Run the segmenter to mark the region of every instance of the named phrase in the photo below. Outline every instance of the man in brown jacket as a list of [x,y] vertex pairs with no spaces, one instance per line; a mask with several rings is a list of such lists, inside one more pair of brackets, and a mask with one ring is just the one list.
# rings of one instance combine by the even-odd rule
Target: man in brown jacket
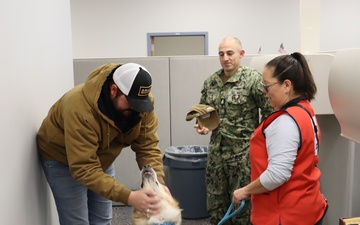
[[[135,153],[139,169],[146,165],[151,165],[157,173],[159,181],[164,184],[164,176],[161,151],[158,145],[159,140],[157,135],[158,121],[157,116],[153,107],[154,100],[151,91],[152,79],[150,74],[143,66],[133,63],[126,64],[106,64],[94,70],[87,79],[85,83],[77,86],[63,95],[50,109],[37,134],[37,140],[41,164],[55,199],[61,225],[88,224],[104,225],[111,224],[112,216],[112,201],[122,202],[131,206],[147,215],[159,213],[159,198],[154,192],[142,189],[134,191],[129,189],[115,179],[113,163],[124,147],[130,146]],[[168,188],[164,185],[164,189],[169,192]]]

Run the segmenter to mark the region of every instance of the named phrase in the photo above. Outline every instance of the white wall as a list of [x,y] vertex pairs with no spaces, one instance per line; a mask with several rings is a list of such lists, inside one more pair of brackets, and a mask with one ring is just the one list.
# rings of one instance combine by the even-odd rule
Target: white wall
[[74,58],[97,58],[147,56],[147,49],[146,34],[160,32],[208,32],[209,38],[209,55],[217,55],[218,42],[224,37],[232,35],[239,37],[242,41],[247,54],[256,54],[262,45],[262,54],[272,54],[277,53],[280,43],[284,43],[287,52],[299,51],[306,52],[326,52],[344,48],[360,47],[360,15],[358,11],[360,4],[359,0],[303,0],[255,0],[251,1],[243,0],[227,0],[223,1],[213,0],[193,0],[173,1],[165,0],[149,1],[109,0],[105,2],[96,0],[71,0],[71,9],[74,48],[73,52]]
[[300,0],[300,21],[301,27],[300,29],[301,45],[300,52],[318,52],[320,43],[320,18],[321,0]]
[[321,0],[321,9],[320,13],[321,17],[320,21],[320,50],[323,51],[335,50],[347,48],[360,48],[360,15],[359,11],[360,7],[360,0]]
[[0,42],[0,61],[1,69],[0,96],[1,113],[0,120],[0,138],[1,142],[0,173],[1,180],[0,191],[0,224],[12,224],[45,225],[56,224],[56,218],[51,200],[48,189],[38,163],[35,141],[35,135],[40,124],[51,104],[67,90],[73,86],[71,25],[70,16],[70,1],[58,0],[35,0],[31,1],[21,0],[8,1],[0,0],[0,25],[1,29]]
[[209,55],[217,55],[218,45],[221,39],[227,36],[236,36],[241,39],[247,54],[256,54],[261,45],[263,54],[272,53],[277,53],[280,45],[283,41],[285,48],[289,51],[294,51],[300,49],[300,39],[299,0],[251,0],[226,0],[222,1],[216,0],[183,0],[179,1],[159,0],[154,1],[108,0],[104,1],[92,0],[71,0],[71,6],[74,58],[106,58],[147,56],[147,33],[168,32],[208,32],[209,40]]

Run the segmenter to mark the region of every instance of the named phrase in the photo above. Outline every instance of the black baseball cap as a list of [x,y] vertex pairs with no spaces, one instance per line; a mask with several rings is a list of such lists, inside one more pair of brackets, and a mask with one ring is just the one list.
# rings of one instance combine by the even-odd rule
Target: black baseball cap
[[150,74],[145,67],[135,63],[126,63],[117,68],[114,72],[113,77],[114,82],[125,96],[130,105],[132,109],[138,112],[148,112],[154,109],[153,105],[148,95],[150,94],[152,83],[152,78]]

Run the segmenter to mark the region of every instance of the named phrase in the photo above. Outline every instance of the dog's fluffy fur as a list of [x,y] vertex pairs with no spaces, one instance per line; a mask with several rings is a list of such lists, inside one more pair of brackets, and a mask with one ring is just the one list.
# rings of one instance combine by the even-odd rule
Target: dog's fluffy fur
[[133,225],[147,225],[158,224],[171,223],[177,225],[181,225],[181,210],[177,201],[173,197],[166,193],[163,187],[158,181],[157,175],[153,168],[149,164],[141,170],[141,177],[142,181],[141,188],[144,189],[150,189],[156,192],[159,197],[161,197],[161,212],[155,215],[151,215],[149,218],[141,212],[134,210],[133,217]]

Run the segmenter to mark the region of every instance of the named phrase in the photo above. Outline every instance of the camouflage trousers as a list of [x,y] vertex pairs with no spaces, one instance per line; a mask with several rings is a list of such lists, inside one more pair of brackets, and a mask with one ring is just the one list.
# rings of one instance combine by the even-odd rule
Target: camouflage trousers
[[[240,153],[234,151],[233,147],[228,146],[224,147],[220,147],[218,150],[209,153],[206,169],[207,208],[207,209],[211,216],[210,223],[213,225],[217,225],[226,213],[232,201],[232,194],[235,189],[245,186],[250,183],[250,164],[248,151],[240,151]],[[242,211],[224,223],[224,225],[246,225],[250,224],[250,211],[251,207],[250,200],[248,198]],[[233,210],[234,211],[239,206],[235,206]]]

